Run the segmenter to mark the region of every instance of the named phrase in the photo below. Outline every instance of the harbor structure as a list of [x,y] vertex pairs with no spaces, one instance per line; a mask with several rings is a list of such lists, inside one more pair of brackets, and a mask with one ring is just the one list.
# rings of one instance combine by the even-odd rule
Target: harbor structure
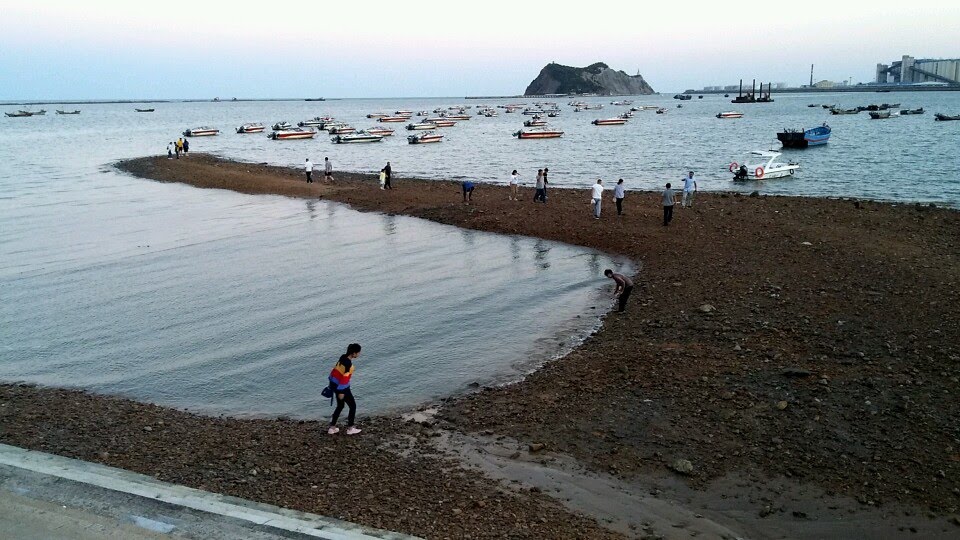
[[948,59],[918,59],[908,55],[903,55],[901,59],[888,64],[878,63],[876,67],[876,76],[875,83],[880,84],[909,84],[938,83],[953,86],[960,86],[960,58]]

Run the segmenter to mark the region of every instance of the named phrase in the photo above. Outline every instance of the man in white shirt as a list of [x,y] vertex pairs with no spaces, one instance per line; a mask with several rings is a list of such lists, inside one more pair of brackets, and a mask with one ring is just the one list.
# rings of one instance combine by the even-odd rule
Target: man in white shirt
[[683,194],[681,203],[682,207],[692,207],[695,194],[697,190],[697,183],[694,177],[694,172],[689,170],[688,176],[684,180]]
[[305,167],[306,183],[313,183],[312,179],[312,175],[313,165],[309,158],[306,158],[305,163]]
[[603,189],[602,180],[599,178],[592,188],[592,198],[593,210],[595,219],[600,219],[601,212],[601,208]]
[[622,216],[622,204],[625,194],[625,189],[623,184],[623,180],[621,177],[618,181],[614,188],[614,196],[617,209],[617,214]]

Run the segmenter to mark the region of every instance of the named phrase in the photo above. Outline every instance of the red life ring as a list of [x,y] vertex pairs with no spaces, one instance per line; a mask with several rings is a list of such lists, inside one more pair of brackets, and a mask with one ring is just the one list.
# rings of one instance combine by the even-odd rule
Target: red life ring
[[728,168],[731,173],[735,172],[739,165],[737,162],[732,162],[729,166]]
[[755,170],[755,174],[756,178],[761,179],[764,177],[764,171],[763,167],[757,167]]

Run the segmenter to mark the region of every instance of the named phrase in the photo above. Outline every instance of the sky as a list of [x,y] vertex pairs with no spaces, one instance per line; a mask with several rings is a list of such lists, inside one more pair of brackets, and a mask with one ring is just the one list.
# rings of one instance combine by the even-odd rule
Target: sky
[[960,3],[954,0],[762,2],[664,2],[653,6],[637,1],[556,2],[491,0],[465,3],[431,1],[323,1],[115,0],[0,0],[0,100],[277,98],[290,97],[434,97],[520,94],[548,61],[581,67],[600,61],[634,75],[639,71],[655,90],[668,93],[709,85],[736,84],[739,78],[796,84],[808,83],[810,64],[815,64],[815,79],[872,81],[877,62],[889,63],[907,53],[918,58],[960,58]]

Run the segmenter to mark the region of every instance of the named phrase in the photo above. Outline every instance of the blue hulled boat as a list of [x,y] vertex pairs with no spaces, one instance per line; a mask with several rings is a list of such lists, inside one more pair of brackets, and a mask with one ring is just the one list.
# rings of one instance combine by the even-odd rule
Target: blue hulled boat
[[777,134],[778,140],[787,148],[806,148],[810,146],[822,145],[827,143],[831,134],[831,128],[825,123],[821,126],[804,130],[795,130],[787,129]]

